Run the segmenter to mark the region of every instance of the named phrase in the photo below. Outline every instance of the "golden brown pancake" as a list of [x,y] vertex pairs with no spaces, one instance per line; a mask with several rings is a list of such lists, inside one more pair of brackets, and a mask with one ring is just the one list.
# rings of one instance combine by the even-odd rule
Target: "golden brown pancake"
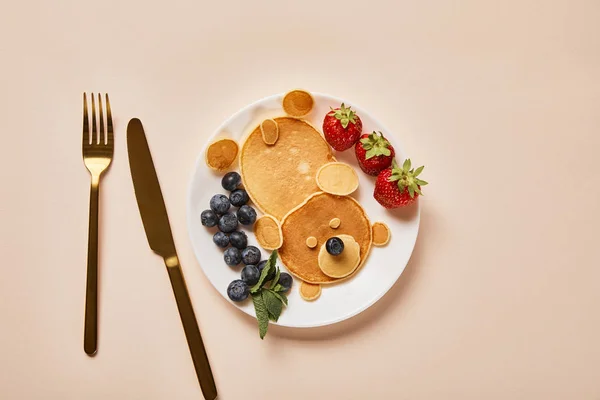
[[264,142],[269,145],[272,145],[276,143],[279,135],[278,125],[274,120],[270,119],[265,119],[260,125],[260,127]]
[[381,222],[375,222],[372,227],[373,244],[377,246],[384,246],[389,242],[391,235],[389,228],[385,223]]
[[333,255],[328,252],[325,245],[321,245],[318,258],[319,266],[325,275],[335,278],[342,278],[351,274],[358,266],[360,262],[360,246],[351,235],[339,234],[335,236],[342,240],[344,244],[344,248],[341,254],[337,255]]
[[318,187],[325,192],[341,196],[348,195],[358,189],[359,183],[358,177],[354,168],[347,164],[339,162],[333,162],[324,165],[317,171],[316,180]]
[[254,233],[259,244],[266,250],[274,250],[280,247],[282,243],[282,236],[280,227],[278,221],[273,217],[269,215],[263,215],[257,219],[254,225]]
[[[315,284],[326,284],[336,282],[348,278],[335,279],[324,274],[319,267],[318,256],[320,248],[330,237],[342,234],[351,235],[360,246],[360,264],[353,273],[347,276],[351,276],[358,270],[368,256],[372,241],[371,225],[361,205],[355,200],[348,196],[339,196],[318,192],[307,199],[305,203],[291,211],[282,221],[283,244],[279,250],[279,255],[282,262],[292,274],[304,281]],[[317,237],[317,247],[309,248],[306,244],[306,239],[311,236]],[[337,229],[330,228],[329,223],[334,218],[339,218],[341,223]]]
[[309,92],[302,90],[294,90],[287,93],[284,97],[282,102],[282,106],[285,112],[289,115],[295,117],[302,117],[308,114],[312,109],[314,104],[314,100],[312,96]]
[[300,295],[304,300],[311,301],[316,300],[321,294],[321,286],[317,284],[317,285],[310,284],[305,282],[301,282],[300,285]]
[[[247,137],[242,146],[240,153],[240,169],[244,185],[252,201],[263,213],[272,215],[279,220],[289,211],[301,203],[311,194],[319,191],[315,179],[316,172],[322,165],[335,160],[329,146],[318,131],[305,121],[289,117],[275,118],[279,132],[278,141],[273,145],[267,145],[264,140],[259,126]],[[302,238],[302,244],[304,245],[306,238]]]
[[223,171],[229,168],[235,160],[238,154],[238,144],[234,140],[227,138],[222,138],[211,143],[208,147],[205,154],[205,160],[208,166],[213,169],[219,171]]

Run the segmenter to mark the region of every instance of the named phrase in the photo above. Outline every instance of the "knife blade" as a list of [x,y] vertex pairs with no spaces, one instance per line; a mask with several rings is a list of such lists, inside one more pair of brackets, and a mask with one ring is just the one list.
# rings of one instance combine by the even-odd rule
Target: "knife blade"
[[205,399],[214,400],[217,396],[217,390],[204,345],[199,330],[183,274],[179,263],[166,209],[155,168],[142,124],[138,118],[130,119],[127,129],[127,147],[130,167],[137,203],[150,248],[157,254],[163,257],[168,272],[198,380]]

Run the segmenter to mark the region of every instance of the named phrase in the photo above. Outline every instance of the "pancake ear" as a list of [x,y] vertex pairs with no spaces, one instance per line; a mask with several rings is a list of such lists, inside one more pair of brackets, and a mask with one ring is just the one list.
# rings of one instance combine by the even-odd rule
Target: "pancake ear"
[[209,144],[205,153],[205,159],[206,163],[211,169],[222,172],[230,168],[237,158],[239,150],[239,147],[236,141],[227,137],[222,137]]
[[309,92],[304,90],[297,89],[289,92],[285,95],[282,102],[282,106],[285,112],[290,116],[296,118],[300,118],[305,116],[309,114],[313,108],[314,104],[314,99]]
[[254,225],[254,233],[259,244],[266,250],[274,250],[280,248],[283,243],[283,237],[280,225],[276,218],[270,215],[263,215],[257,219]]
[[375,222],[372,226],[372,241],[373,245],[378,246],[382,246],[386,245],[389,241],[391,237],[391,233],[388,226],[382,222]]
[[350,165],[339,162],[332,162],[324,164],[320,167],[316,174],[316,182],[318,187],[324,192],[335,195],[344,196],[351,194],[359,187],[359,181],[356,172]]
[[278,125],[276,121],[272,119],[267,119],[260,123],[260,129],[262,136],[264,142],[268,145],[274,145],[277,141],[279,137],[279,129]]

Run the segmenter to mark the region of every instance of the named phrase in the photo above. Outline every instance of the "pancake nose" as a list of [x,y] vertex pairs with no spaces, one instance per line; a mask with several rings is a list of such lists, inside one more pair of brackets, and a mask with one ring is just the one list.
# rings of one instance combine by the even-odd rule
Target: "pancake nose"
[[[321,246],[318,257],[318,261],[319,267],[324,274],[332,278],[342,278],[349,275],[356,270],[360,263],[361,258],[360,253],[360,246],[353,236],[345,234],[341,234],[331,238]],[[343,246],[341,249],[333,246],[337,240],[341,241]]]

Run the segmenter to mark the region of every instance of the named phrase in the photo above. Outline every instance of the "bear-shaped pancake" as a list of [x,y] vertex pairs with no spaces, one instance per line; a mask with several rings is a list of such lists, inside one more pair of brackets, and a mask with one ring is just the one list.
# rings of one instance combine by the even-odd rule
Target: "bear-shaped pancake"
[[[376,223],[378,234],[374,237],[374,230],[363,207],[350,195],[358,186],[358,178],[354,169],[346,164],[336,162],[330,147],[320,132],[307,122],[295,115],[265,120],[245,138],[240,151],[240,167],[243,183],[252,201],[265,215],[258,219],[254,227],[258,242],[266,249],[279,249],[280,259],[290,273],[310,286],[335,283],[354,275],[365,262],[373,244],[386,244],[389,237],[389,231],[383,222]],[[325,243],[332,237],[342,238],[345,247],[341,255],[335,256],[326,252]],[[287,94],[282,103],[289,108],[295,104],[294,96],[299,90]],[[292,108],[295,112],[305,108],[307,92],[301,92],[302,105]],[[304,298],[313,300],[318,295]]]

